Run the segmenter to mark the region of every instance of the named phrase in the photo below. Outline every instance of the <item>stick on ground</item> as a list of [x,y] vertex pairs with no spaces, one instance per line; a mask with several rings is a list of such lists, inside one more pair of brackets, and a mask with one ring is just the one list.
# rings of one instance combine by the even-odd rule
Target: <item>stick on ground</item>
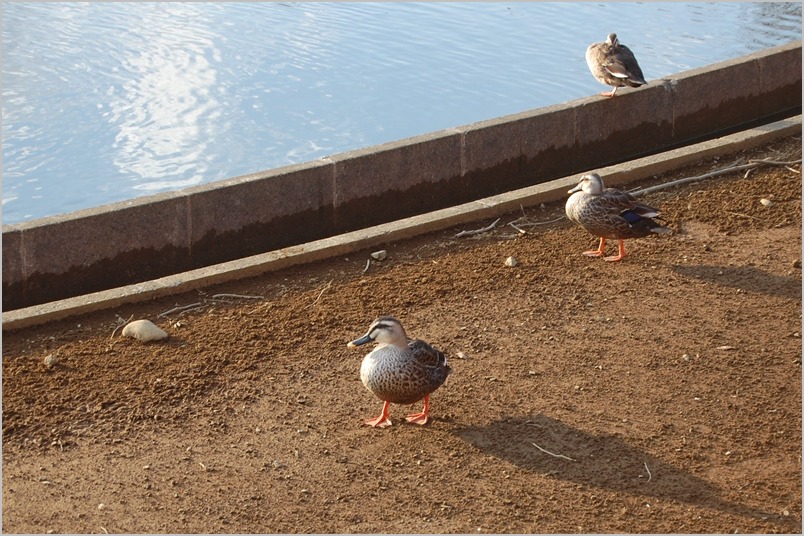
[[460,232],[455,235],[455,238],[459,238],[465,236],[473,235],[489,231],[496,227],[497,223],[499,222],[501,218],[499,218],[488,226],[479,229],[467,231],[465,230]]
[[167,311],[161,313],[156,316],[160,318],[176,312],[196,307],[201,306],[201,302],[196,302],[198,303],[193,303],[188,305],[180,306],[175,307]]
[[574,459],[560,454],[556,454],[548,451],[538,445],[534,443],[531,444],[541,451],[547,454],[557,458],[565,459],[571,461],[577,461]]
[[321,298],[325,291],[329,289],[330,288],[333,281],[334,280],[330,280],[327,284],[321,291],[317,297],[312,303],[305,307],[305,309],[314,306]]
[[216,294],[211,297],[213,299],[229,298],[246,299],[264,299],[264,296],[250,295],[244,295],[236,294],[222,293],[220,294]]
[[801,164],[801,159],[797,160],[783,162],[767,160],[752,160],[747,164],[735,165],[717,170],[698,176],[682,178],[671,182],[650,187],[632,191],[632,195],[637,196],[688,183],[725,174],[736,171],[740,171],[745,169],[750,170],[764,165],[781,166],[787,166],[793,164]]

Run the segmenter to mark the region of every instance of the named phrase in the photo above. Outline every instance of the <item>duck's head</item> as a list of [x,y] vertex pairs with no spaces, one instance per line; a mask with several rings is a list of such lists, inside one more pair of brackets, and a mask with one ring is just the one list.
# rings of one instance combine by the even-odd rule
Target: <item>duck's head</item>
[[377,319],[373,322],[364,336],[348,343],[347,346],[352,347],[359,346],[373,341],[383,344],[390,344],[402,347],[407,347],[407,337],[400,321],[393,317],[388,316],[384,316]]
[[610,46],[615,47],[619,45],[618,39],[616,34],[614,33],[610,33],[607,37],[606,43]]
[[602,193],[605,187],[604,186],[602,178],[596,173],[589,173],[591,174],[584,175],[576,186],[568,191],[568,193],[574,193],[580,191],[588,194],[597,195]]

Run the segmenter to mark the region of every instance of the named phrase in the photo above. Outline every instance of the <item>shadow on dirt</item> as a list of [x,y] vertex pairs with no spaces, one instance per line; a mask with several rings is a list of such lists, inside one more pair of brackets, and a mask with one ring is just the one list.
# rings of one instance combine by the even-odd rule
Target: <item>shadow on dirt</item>
[[[649,455],[615,436],[590,434],[543,415],[525,417],[513,417],[493,422],[487,426],[459,428],[456,433],[466,442],[486,453],[509,462],[521,469],[556,479],[641,496],[680,501],[737,515],[746,516],[779,524],[782,531],[799,533],[800,525],[796,520],[721,499],[717,488],[703,479]],[[549,452],[538,449],[534,444]]]
[[692,266],[672,265],[671,269],[681,275],[698,279],[707,282],[767,295],[799,300],[802,296],[801,281],[795,277],[775,275],[752,266],[722,266],[702,265]]

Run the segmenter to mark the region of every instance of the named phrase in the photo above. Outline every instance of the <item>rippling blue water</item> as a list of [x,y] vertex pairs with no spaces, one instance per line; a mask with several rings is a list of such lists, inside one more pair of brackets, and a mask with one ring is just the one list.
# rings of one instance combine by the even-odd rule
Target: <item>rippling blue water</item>
[[589,75],[584,59],[585,47],[613,30],[636,54],[648,80],[738,56],[801,38],[801,3],[791,3],[317,3],[90,3],[4,3],[2,7],[3,131],[2,223],[13,223],[199,184],[565,101],[606,90]]

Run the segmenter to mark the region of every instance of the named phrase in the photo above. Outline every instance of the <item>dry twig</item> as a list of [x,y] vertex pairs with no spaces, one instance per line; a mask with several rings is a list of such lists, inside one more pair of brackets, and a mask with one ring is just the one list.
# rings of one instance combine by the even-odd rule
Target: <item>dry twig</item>
[[159,314],[156,316],[159,318],[166,316],[170,314],[192,308],[201,306],[200,302],[195,303],[183,306],[178,306],[166,311]]
[[522,229],[516,225],[512,222],[511,221],[508,225],[512,227],[522,235],[523,235],[527,234],[525,230]]
[[644,466],[648,474],[648,478],[647,482],[650,482],[652,478],[652,475],[648,467],[646,462],[643,462]]
[[577,461],[574,459],[560,454],[556,454],[548,451],[538,445],[534,443],[531,444],[541,451],[547,454],[557,458],[565,459],[571,461]]
[[554,219],[544,221],[532,222],[523,223],[517,224],[521,227],[532,227],[540,225],[544,225],[559,222],[566,217],[562,215]]
[[714,171],[698,176],[682,178],[675,181],[633,191],[631,194],[637,196],[684,184],[718,176],[736,171],[747,170],[751,170],[763,165],[787,166],[793,164],[801,164],[801,159],[797,160],[784,162],[780,161],[764,160],[751,160],[746,164],[736,165]]
[[264,296],[248,295],[231,294],[225,293],[220,294],[216,294],[211,297],[213,299],[229,298],[246,299],[264,299]]
[[801,163],[801,159],[789,161],[776,161],[768,159],[761,159],[757,160],[749,160],[749,163],[754,164],[762,164],[782,166],[786,166],[792,164],[796,164]]
[[[121,322],[123,323],[118,323],[118,324],[114,329],[110,337],[110,340],[112,340],[114,336],[118,329],[129,323],[133,318],[133,315],[131,315],[128,320]],[[122,320],[122,318],[118,317],[118,318]]]
[[730,211],[725,211],[726,213],[737,216],[742,217],[753,219],[761,219],[747,214]]
[[468,231],[465,230],[460,232],[455,235],[455,238],[459,238],[464,236],[468,236],[478,234],[489,231],[495,228],[497,224],[501,218],[499,218],[491,224],[485,227],[479,229]]
[[329,289],[330,288],[333,281],[334,280],[330,280],[327,284],[321,291],[314,302],[305,307],[305,309],[314,306],[321,298],[325,291]]

